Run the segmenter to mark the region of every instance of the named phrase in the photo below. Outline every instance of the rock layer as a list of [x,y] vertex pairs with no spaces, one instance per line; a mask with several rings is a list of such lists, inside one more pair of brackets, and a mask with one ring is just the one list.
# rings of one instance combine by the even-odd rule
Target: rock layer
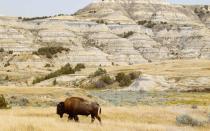
[[[56,67],[69,63],[73,64],[82,63],[95,66],[102,65],[110,66],[111,65],[129,65],[157,61],[175,59],[210,59],[210,18],[208,6],[195,6],[173,5],[168,3],[164,0],[105,0],[101,1],[97,0],[77,12],[71,16],[59,16],[44,19],[40,18],[29,20],[19,18],[7,17],[0,17],[0,48],[3,48],[5,52],[1,53],[1,61],[0,66],[13,70],[20,70],[20,75],[23,69],[41,73],[46,72],[43,68],[48,63],[50,63]],[[39,56],[32,53],[42,47],[50,47],[52,46],[60,46],[71,49],[69,52],[62,52],[57,54],[50,59],[43,56]],[[4,54],[9,51],[13,51],[13,54]]]

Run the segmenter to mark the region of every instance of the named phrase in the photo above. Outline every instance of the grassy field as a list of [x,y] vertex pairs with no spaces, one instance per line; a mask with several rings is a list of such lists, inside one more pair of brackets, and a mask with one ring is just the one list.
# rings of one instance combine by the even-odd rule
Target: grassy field
[[[4,94],[5,98],[12,100],[11,98],[17,98],[17,100],[24,98],[30,102],[24,107],[14,106],[10,109],[6,110],[0,110],[0,131],[77,131],[136,131],[180,131],[178,130],[191,131],[195,130],[202,131],[208,131],[210,127],[209,123],[199,127],[188,126],[184,125],[177,125],[176,121],[176,117],[184,114],[188,114],[197,120],[207,121],[208,117],[210,114],[210,95],[206,92],[133,92],[116,90],[112,89],[110,90],[106,89],[102,90],[88,90],[75,88],[53,87],[28,87],[6,86],[4,87],[0,86],[0,94]],[[208,78],[210,75],[210,61],[198,60],[177,60],[173,61],[127,66],[122,66],[104,67],[108,72],[110,74],[114,75],[119,72],[126,72],[141,71],[145,74],[166,76],[168,78],[172,78],[178,82],[177,88],[183,84],[184,86],[193,85],[188,79],[197,82],[196,80],[201,77]],[[102,119],[103,125],[101,126],[96,119],[94,124],[90,124],[90,117],[80,117],[80,123],[76,123],[72,121],[67,122],[67,116],[61,120],[56,114],[56,106],[54,104],[71,96],[79,96],[84,98],[98,101],[102,107]],[[94,72],[97,68],[87,68],[79,73],[83,75],[88,75]],[[204,84],[199,80],[201,86],[210,86],[204,79]],[[13,103],[19,103],[20,101],[16,101]],[[195,85],[197,89],[200,86]],[[197,107],[194,109],[191,107],[193,106]]]
[[114,107],[102,107],[102,119],[103,125],[102,123],[102,127],[97,120],[94,124],[90,124],[90,117],[80,117],[80,123],[76,123],[73,121],[67,121],[67,116],[61,120],[55,113],[55,107],[47,108],[36,108],[32,107],[22,108],[14,108],[7,110],[0,110],[0,126],[2,131],[67,131],[71,130],[80,131],[112,131],[110,130],[119,131],[117,130],[124,131],[141,131],[145,130],[150,131],[173,131],[182,130],[189,131],[198,130],[207,131],[210,127],[210,125],[207,125],[200,127],[181,126],[176,124],[176,116],[180,114],[187,113],[206,120],[209,109],[206,107],[201,107],[198,109],[193,109],[189,107],[163,106],[151,106],[121,107]]
[[207,77],[210,76],[210,60],[173,60],[169,61],[166,61],[150,63],[136,65],[128,66],[123,66],[107,67],[108,72],[115,74],[119,72],[126,72],[137,71],[141,71],[145,74],[156,75],[160,75],[172,77],[176,76],[177,77],[192,77],[203,76]]

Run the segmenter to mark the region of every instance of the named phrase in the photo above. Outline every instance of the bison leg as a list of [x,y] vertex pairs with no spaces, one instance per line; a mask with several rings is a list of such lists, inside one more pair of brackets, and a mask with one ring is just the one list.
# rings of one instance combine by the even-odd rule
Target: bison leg
[[101,124],[102,124],[101,119],[98,115],[96,117],[100,123]]
[[93,115],[91,115],[91,123],[93,123],[95,119],[95,116]]
[[74,117],[75,122],[79,122],[79,118],[76,114]]
[[70,115],[69,114],[68,119],[69,121],[73,119],[74,117]]

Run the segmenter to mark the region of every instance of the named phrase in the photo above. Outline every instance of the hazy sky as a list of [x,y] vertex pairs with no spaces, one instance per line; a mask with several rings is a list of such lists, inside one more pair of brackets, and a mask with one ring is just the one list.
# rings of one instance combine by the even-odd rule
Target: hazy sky
[[[66,14],[70,14],[83,7],[92,1],[93,0],[0,0],[0,15],[13,16],[36,16],[53,15],[61,13]],[[210,0],[167,0],[170,1],[172,3],[178,3],[197,4],[210,4]]]

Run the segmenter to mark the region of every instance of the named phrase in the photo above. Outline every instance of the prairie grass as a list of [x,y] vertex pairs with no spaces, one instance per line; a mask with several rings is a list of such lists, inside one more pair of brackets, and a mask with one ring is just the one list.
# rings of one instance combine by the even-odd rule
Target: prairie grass
[[55,107],[47,108],[37,108],[33,107],[21,108],[15,108],[8,110],[0,110],[0,126],[2,131],[70,131],[68,130],[77,131],[119,131],[117,130],[124,131],[155,131],[178,130],[182,130],[189,131],[198,130],[207,131],[210,127],[209,125],[200,127],[180,126],[176,125],[176,116],[183,113],[183,112],[187,112],[191,114],[202,116],[207,118],[208,114],[203,112],[208,111],[208,107],[203,107],[195,111],[189,107],[163,106],[144,106],[128,107],[130,106],[124,107],[114,107],[102,107],[102,119],[103,125],[102,123],[102,127],[97,120],[92,124],[90,122],[90,117],[80,117],[80,123],[76,123],[72,121],[67,121],[67,115],[61,120],[55,113]]

